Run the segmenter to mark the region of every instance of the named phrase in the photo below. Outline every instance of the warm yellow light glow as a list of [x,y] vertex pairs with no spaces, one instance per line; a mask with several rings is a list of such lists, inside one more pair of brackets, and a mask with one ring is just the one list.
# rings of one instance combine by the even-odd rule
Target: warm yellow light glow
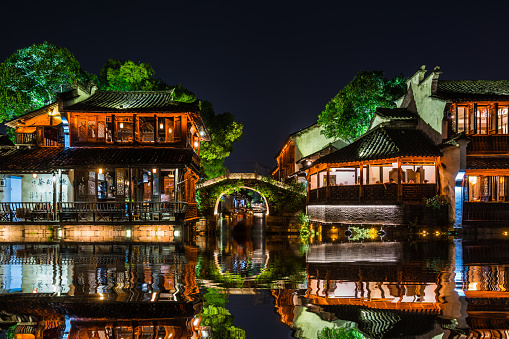
[[153,292],[151,300],[153,303],[155,301],[157,294],[157,292]]
[[468,288],[468,290],[472,290],[474,291],[479,289],[477,287],[478,283],[476,282],[472,283],[469,283]]
[[161,130],[162,128],[163,130],[164,126],[161,122],[160,127]]
[[100,297],[100,300],[104,300],[104,296],[103,293],[99,293]]
[[122,122],[119,124],[120,129],[121,128],[125,127],[124,126]]
[[157,170],[156,168],[153,168],[152,171],[154,174],[158,171]]
[[99,168],[99,174],[102,174],[103,172],[102,168]]
[[503,233],[506,237],[508,234],[508,232],[506,231]]
[[198,145],[199,145],[197,141],[194,142],[194,147],[198,147]]
[[38,174],[37,176],[37,173],[33,173],[32,175],[34,179],[37,178]]
[[168,133],[172,133],[172,129],[170,127],[168,130]]
[[469,176],[469,183],[473,185],[475,185],[477,182],[477,176]]

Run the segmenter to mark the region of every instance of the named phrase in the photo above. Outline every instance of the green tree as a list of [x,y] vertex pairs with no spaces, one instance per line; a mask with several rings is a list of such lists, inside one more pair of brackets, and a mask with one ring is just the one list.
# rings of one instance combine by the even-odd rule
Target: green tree
[[11,119],[20,115],[29,110],[35,110],[56,100],[56,93],[71,89],[74,78],[83,82],[94,77],[81,69],[80,65],[71,52],[65,48],[59,47],[47,42],[39,44],[34,44],[28,47],[20,49],[15,52],[0,65],[0,121]]
[[99,74],[99,87],[104,90],[123,91],[146,91],[171,89],[171,87],[165,83],[160,79],[154,78],[155,71],[149,63],[135,62],[128,60],[123,60],[109,59],[103,66]]
[[342,89],[338,94],[327,103],[325,108],[319,116],[318,121],[323,127],[322,133],[327,137],[332,138],[341,138],[350,141],[365,133],[368,128],[376,107],[395,107],[394,101],[406,93],[406,89],[405,78],[401,74],[391,79],[385,78],[383,71],[360,71],[347,86]]
[[228,112],[216,115],[210,102],[206,101],[201,101],[201,108],[202,116],[211,136],[211,141],[203,143],[200,150],[201,164],[201,173],[207,178],[213,178],[225,174],[224,159],[230,155],[233,150],[233,144],[241,138],[243,134],[243,124],[235,120],[234,115]]

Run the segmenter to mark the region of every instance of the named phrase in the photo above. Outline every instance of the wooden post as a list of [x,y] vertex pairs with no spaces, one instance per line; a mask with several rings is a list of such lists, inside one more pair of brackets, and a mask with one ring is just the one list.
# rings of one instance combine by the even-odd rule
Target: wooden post
[[159,126],[159,120],[157,115],[154,115],[155,122],[154,131],[154,143],[158,143]]
[[362,202],[363,200],[363,182],[364,178],[363,171],[363,165],[361,162],[359,169],[360,169],[359,180],[359,202]]
[[398,202],[402,202],[402,182],[401,184],[402,178],[401,159],[402,158],[398,158],[397,162],[398,170],[398,194]]
[[309,200],[310,188],[311,183],[310,181],[311,177],[310,172],[311,172],[310,169],[308,173],[307,171],[307,187],[306,202],[307,206],[309,204]]
[[439,194],[440,190],[440,179],[439,172],[440,158],[438,157],[436,157],[435,164],[435,170],[436,194]]
[[133,114],[133,134],[134,132],[133,139],[134,143],[138,143],[140,142],[139,133],[139,117],[136,115],[138,114]]
[[118,139],[117,122],[116,117],[113,113],[111,117],[112,121],[112,139],[113,143],[117,143]]
[[326,170],[327,171],[326,174],[327,181],[326,192],[326,201],[329,202],[331,201],[331,197],[330,180],[330,169],[329,165],[327,165]]

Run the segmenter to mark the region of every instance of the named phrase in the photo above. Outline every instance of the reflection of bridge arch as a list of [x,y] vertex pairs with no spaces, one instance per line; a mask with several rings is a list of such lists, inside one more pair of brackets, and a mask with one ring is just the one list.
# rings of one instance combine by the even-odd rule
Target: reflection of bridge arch
[[[260,194],[260,195],[263,199],[265,203],[265,206],[267,206],[266,215],[269,215],[269,207],[268,202],[266,198],[262,193],[251,187],[247,186],[240,186],[238,187],[254,191]],[[218,207],[222,197],[228,194],[224,193],[224,192],[220,194],[215,203],[214,211],[214,215],[220,214],[218,212]],[[231,194],[230,192],[228,195]]]

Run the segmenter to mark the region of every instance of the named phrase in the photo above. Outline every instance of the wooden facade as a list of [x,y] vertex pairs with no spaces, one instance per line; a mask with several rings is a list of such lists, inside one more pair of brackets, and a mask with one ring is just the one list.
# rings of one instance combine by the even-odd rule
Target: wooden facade
[[[492,221],[505,222],[509,220],[509,95],[495,95],[491,93],[487,99],[474,95],[463,95],[462,98],[452,99],[447,116],[447,137],[453,137],[463,133],[469,141],[466,151],[467,163],[462,183],[463,222]],[[498,82],[492,82],[498,86],[494,89],[500,90],[504,83]]]
[[93,89],[84,94],[76,90],[60,95],[59,101],[6,123],[15,130],[17,149],[51,148],[57,151],[53,157],[29,168],[23,168],[23,162],[31,156],[19,151],[17,156],[19,163],[18,168],[0,166],[0,172],[27,177],[30,172],[34,179],[41,173],[53,174],[52,197],[50,201],[47,195],[24,198],[31,199],[15,202],[48,202],[53,204],[52,210],[58,211],[57,204],[70,202],[105,203],[165,203],[186,202],[186,219],[193,219],[197,217],[195,185],[199,177],[199,154],[201,141],[210,139],[208,132],[202,121],[198,105],[173,101],[173,91],[143,92],[112,92]]

